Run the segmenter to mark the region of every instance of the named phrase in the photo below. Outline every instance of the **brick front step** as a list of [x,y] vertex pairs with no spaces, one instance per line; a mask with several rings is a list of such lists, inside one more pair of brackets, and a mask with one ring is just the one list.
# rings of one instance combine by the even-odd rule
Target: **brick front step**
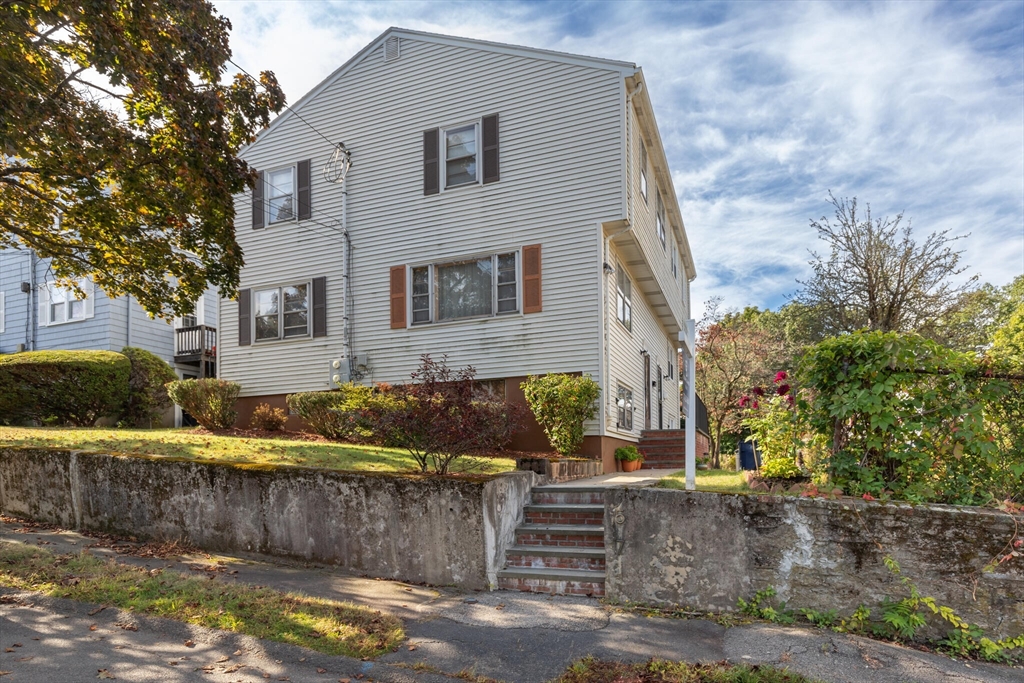
[[515,567],[572,569],[605,572],[605,553],[604,548],[578,548],[535,546],[513,546],[506,552],[507,568]]
[[638,450],[646,457],[668,456],[671,457],[682,457],[685,453],[685,448],[681,446],[641,446]]
[[604,571],[589,571],[569,569],[540,569],[517,567],[504,569],[498,572],[499,588],[532,592],[569,595],[584,595],[597,597],[604,596]]
[[578,486],[566,486],[550,485],[546,486],[536,487],[532,490],[532,503],[537,504],[597,504],[603,506],[604,498],[604,489]]
[[532,545],[555,547],[604,547],[604,527],[596,525],[549,525],[525,525],[518,527],[515,532],[517,545]]
[[671,461],[647,461],[645,460],[642,466],[642,469],[663,469],[680,470],[685,468],[685,460]]
[[680,439],[685,438],[685,430],[681,429],[666,429],[662,430],[642,430],[640,440],[671,439]]
[[531,524],[552,525],[603,525],[604,506],[597,504],[529,504],[524,507],[526,523]]

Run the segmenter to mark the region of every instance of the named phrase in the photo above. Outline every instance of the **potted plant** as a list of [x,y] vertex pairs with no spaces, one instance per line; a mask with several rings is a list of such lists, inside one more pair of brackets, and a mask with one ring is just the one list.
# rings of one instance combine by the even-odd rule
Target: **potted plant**
[[615,450],[615,458],[619,461],[624,472],[631,472],[640,469],[643,461],[643,456],[635,445],[620,447]]

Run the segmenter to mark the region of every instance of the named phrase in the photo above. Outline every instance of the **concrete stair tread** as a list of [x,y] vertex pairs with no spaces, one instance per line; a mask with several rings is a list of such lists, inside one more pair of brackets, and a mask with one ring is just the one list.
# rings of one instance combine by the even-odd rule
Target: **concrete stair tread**
[[583,535],[604,535],[604,529],[603,525],[566,525],[544,524],[524,524],[516,528],[515,532],[518,534],[539,534],[543,533],[550,534]]
[[603,493],[606,487],[598,486],[591,486],[556,484],[548,484],[550,485],[537,486],[532,489],[533,492],[546,493]]
[[581,558],[605,558],[605,548],[558,546],[543,546],[517,545],[508,548],[506,552],[507,556],[527,555],[552,557]]
[[604,504],[594,503],[590,504],[578,503],[529,503],[524,506],[524,510],[538,512],[546,511],[551,512],[603,512],[604,508]]
[[525,579],[538,579],[556,581],[572,581],[598,583],[605,583],[605,571],[551,568],[510,567],[498,571],[498,578]]

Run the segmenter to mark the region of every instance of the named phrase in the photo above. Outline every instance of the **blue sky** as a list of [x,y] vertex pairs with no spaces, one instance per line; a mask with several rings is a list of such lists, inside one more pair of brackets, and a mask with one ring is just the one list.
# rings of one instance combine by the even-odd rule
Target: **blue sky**
[[699,274],[692,291],[697,318],[707,297],[722,296],[726,307],[779,306],[798,289],[797,279],[807,276],[809,251],[821,247],[808,221],[831,213],[827,191],[869,202],[875,215],[906,213],[920,239],[936,229],[971,235],[961,242],[971,273],[999,285],[1024,272],[1024,2],[775,3],[549,2],[350,2],[213,0],[218,10],[232,20],[234,58],[248,70],[273,69],[292,103],[390,25],[636,62],[645,72]]

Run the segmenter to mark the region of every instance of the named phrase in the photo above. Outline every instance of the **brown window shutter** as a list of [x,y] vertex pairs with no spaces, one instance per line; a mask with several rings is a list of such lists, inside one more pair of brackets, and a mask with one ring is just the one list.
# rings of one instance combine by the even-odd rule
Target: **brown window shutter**
[[317,277],[312,279],[312,334],[313,338],[326,336],[327,332],[326,313],[327,309],[326,300],[326,277]]
[[297,216],[298,220],[305,220],[311,218],[311,160],[306,159],[298,162],[297,167]]
[[483,117],[482,124],[483,180],[484,184],[496,182],[500,179],[499,164],[499,143],[498,114]]
[[238,295],[238,342],[239,346],[251,345],[251,289],[240,289]]
[[402,265],[390,267],[390,327],[394,329],[406,327],[406,267]]
[[424,195],[431,195],[439,193],[439,129],[433,129],[424,132],[423,137],[424,161]]
[[528,313],[542,312],[542,287],[541,276],[542,272],[541,253],[541,244],[523,246],[522,252],[523,262],[522,270],[523,274],[523,313]]
[[252,229],[262,229],[264,226],[264,188],[265,182],[264,171],[258,172],[258,178],[252,192]]

